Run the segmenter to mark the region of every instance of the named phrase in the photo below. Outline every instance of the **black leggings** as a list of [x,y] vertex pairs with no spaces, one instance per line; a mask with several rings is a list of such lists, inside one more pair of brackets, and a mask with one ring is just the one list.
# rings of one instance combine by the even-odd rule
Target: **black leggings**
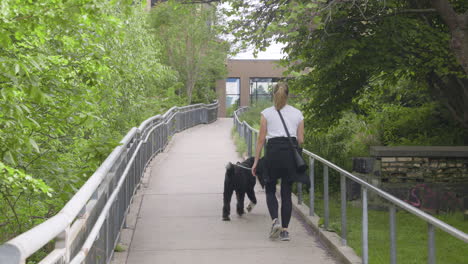
[[[292,202],[291,198],[292,186],[292,182],[285,181],[281,180],[281,220],[283,228],[287,228],[289,224],[291,218],[292,210]],[[276,196],[276,181],[266,182],[266,188],[265,186],[266,194],[266,200],[270,215],[272,219],[278,218],[278,202]]]

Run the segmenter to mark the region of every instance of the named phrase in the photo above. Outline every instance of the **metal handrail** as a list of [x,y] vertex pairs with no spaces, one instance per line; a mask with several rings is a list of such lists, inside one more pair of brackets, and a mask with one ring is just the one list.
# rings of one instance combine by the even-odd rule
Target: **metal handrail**
[[173,134],[199,124],[216,121],[218,102],[211,104],[200,104],[188,106],[171,108],[163,115],[157,115],[146,120],[137,128],[132,128],[96,171],[85,183],[58,214],[0,246],[0,263],[16,264],[25,263],[26,259],[51,241],[55,240],[55,249],[39,263],[44,264],[67,263],[109,263],[119,237],[120,229],[125,225],[125,217],[134,194],[139,187],[140,181],[146,166],[156,154],[162,151]]
[[[435,263],[435,227],[436,227],[468,244],[468,234],[412,206],[390,194],[372,185],[329,161],[303,148],[303,153],[309,157],[310,168],[309,175],[311,184],[309,193],[310,197],[309,212],[310,217],[314,215],[314,165],[316,160],[322,163],[324,168],[324,226],[327,230],[329,221],[328,188],[328,168],[331,168],[340,173],[341,177],[340,181],[341,203],[341,241],[343,246],[347,245],[346,232],[346,190],[345,177],[357,183],[361,186],[363,194],[362,197],[363,217],[362,232],[362,260],[364,264],[368,264],[368,242],[367,238],[368,234],[367,211],[367,190],[375,193],[390,203],[389,209],[390,215],[390,263],[396,264],[396,242],[395,235],[396,231],[395,208],[396,206],[418,217],[428,223],[428,263]],[[252,148],[256,146],[253,142],[256,138],[258,131],[252,127],[245,121],[241,122],[238,115],[247,110],[247,106],[234,111],[234,124],[239,134],[245,139],[249,154],[253,153]],[[299,199],[298,203],[302,203],[302,184],[298,183]]]

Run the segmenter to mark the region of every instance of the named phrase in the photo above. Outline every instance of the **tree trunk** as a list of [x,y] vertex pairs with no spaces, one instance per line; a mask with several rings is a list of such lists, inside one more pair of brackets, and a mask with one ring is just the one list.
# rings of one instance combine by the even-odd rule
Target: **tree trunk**
[[444,105],[451,115],[453,120],[458,123],[459,123],[464,132],[463,139],[464,145],[468,145],[468,78],[464,79],[458,77],[454,75],[439,76],[436,72],[432,72],[428,77],[427,81],[435,97]]
[[432,6],[436,9],[438,13],[442,18],[445,23],[449,28],[451,33],[451,41],[450,46],[454,53],[457,59],[461,65],[465,73],[468,74],[468,12],[465,12],[465,14],[457,14],[451,5],[448,0],[431,0]]
[[188,79],[187,77],[186,88],[188,99],[188,104],[191,104],[192,100],[193,89],[195,84],[191,75],[189,73]]

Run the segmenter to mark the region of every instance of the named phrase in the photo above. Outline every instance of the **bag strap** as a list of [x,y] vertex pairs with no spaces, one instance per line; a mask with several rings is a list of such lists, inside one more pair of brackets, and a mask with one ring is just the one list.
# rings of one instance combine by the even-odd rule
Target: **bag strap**
[[282,115],[280,111],[278,109],[277,111],[279,115],[283,125],[286,133],[288,137],[290,145],[292,149],[293,151],[294,149],[294,145],[292,141],[291,137],[288,130]]

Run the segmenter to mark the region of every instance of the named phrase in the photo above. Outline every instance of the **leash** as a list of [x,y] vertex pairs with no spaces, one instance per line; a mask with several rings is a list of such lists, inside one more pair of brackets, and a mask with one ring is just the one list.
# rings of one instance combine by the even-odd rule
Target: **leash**
[[251,170],[252,168],[247,167],[237,164],[230,163],[233,165],[247,170]]

